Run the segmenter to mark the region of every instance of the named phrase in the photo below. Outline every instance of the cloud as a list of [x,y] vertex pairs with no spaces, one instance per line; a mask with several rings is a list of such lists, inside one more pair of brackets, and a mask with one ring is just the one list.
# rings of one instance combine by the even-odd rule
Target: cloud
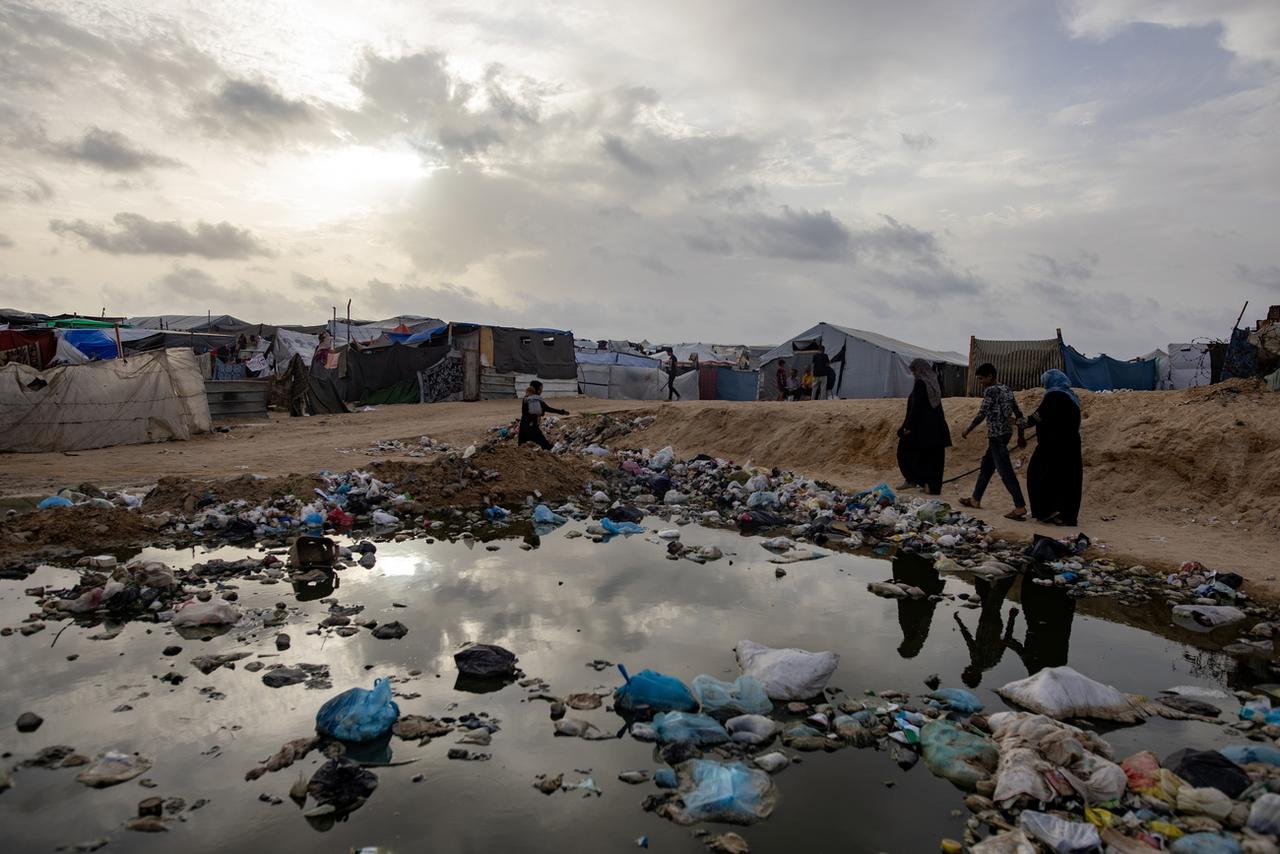
[[0,232],[0,249],[12,248],[15,244],[12,238],[5,234]]
[[1031,259],[1044,274],[1055,280],[1074,279],[1078,281],[1093,278],[1100,260],[1097,254],[1080,250],[1074,258],[1059,259],[1045,254],[1031,254]]
[[768,257],[802,261],[837,261],[848,260],[850,256],[851,232],[828,210],[810,211],[783,206],[778,214],[755,213],[744,217],[740,220],[746,247],[751,253]]
[[602,141],[603,149],[613,160],[634,174],[644,176],[652,175],[656,170],[652,164],[631,150],[621,138],[612,134],[604,134]]
[[134,173],[150,168],[176,167],[182,165],[180,161],[154,153],[133,143],[121,133],[92,126],[78,139],[49,144],[46,150],[55,156],[65,160],[83,163],[111,172]]
[[287,98],[269,82],[240,79],[227,79],[214,91],[199,99],[192,106],[193,116],[206,132],[215,136],[251,136],[278,140],[286,132],[312,123],[316,117],[311,107],[303,101]]
[[912,134],[905,132],[900,133],[903,144],[912,151],[918,153],[922,152],[936,144],[936,140],[929,133],[923,132],[916,134]]
[[214,224],[199,220],[192,230],[175,221],[155,221],[136,213],[122,212],[112,218],[117,229],[89,223],[82,219],[67,221],[57,219],[50,221],[50,230],[63,237],[71,235],[79,237],[91,248],[113,255],[158,255],[179,256],[194,255],[210,259],[231,259],[273,255],[250,231],[225,222]]
[[1280,266],[1272,265],[1261,267],[1254,267],[1242,264],[1235,264],[1235,276],[1241,281],[1252,286],[1271,290],[1280,291]]

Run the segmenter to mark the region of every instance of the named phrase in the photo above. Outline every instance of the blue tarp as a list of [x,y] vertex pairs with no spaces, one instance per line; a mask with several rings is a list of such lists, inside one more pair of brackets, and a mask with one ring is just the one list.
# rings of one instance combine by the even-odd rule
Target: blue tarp
[[1227,349],[1221,376],[1223,380],[1234,378],[1249,378],[1258,374],[1257,347],[1249,343],[1247,330],[1234,328]]
[[1065,372],[1074,387],[1097,391],[1124,389],[1133,390],[1155,390],[1158,379],[1158,369],[1156,360],[1120,361],[1104,355],[1094,358],[1087,357],[1068,345],[1063,345],[1062,352]]
[[448,328],[447,324],[422,330],[407,336],[399,341],[402,343],[412,345],[431,340]]
[[98,329],[91,329],[77,330],[72,329],[61,333],[70,344],[91,359],[100,360],[115,359],[118,355],[118,350],[113,331],[109,332]]
[[716,378],[716,398],[720,400],[741,401],[753,401],[757,399],[759,371],[744,371],[726,367],[718,367]]

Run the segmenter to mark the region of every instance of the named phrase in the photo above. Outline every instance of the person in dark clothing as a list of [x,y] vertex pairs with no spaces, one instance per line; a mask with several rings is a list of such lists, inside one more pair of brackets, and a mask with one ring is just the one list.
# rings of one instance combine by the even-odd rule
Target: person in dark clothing
[[823,345],[819,344],[818,350],[814,355],[812,361],[812,372],[813,378],[811,393],[813,400],[825,399],[829,384],[830,362]]
[[680,400],[680,394],[676,389],[674,384],[679,374],[678,363],[675,354],[671,352],[667,368],[668,380],[669,384],[668,391],[669,393],[668,400]]
[[776,372],[776,382],[778,390],[778,401],[785,401],[787,398],[787,372],[785,360],[779,360],[778,366]]
[[897,456],[899,467],[904,479],[900,489],[923,487],[930,495],[940,495],[945,462],[945,449],[951,446],[951,437],[943,410],[940,384],[932,365],[924,359],[914,359],[910,366],[915,379],[914,386],[908,399],[905,419],[898,431],[899,441]]
[[1069,378],[1060,370],[1053,369],[1044,373],[1042,380],[1046,391],[1038,408],[1029,418],[1027,423],[1037,428],[1037,444],[1027,468],[1027,485],[1032,515],[1042,522],[1076,526],[1081,502],[1083,474],[1081,435],[1081,406],[1078,396],[1071,390]]
[[[1021,643],[1007,633],[1004,644],[1021,658],[1029,676],[1047,667],[1056,667],[1068,664],[1071,632],[1077,599],[1070,595],[1066,588],[1033,584],[1029,576],[1024,576],[1021,588],[1021,601],[1026,622],[1025,638]],[[1012,609],[1010,620],[1016,613],[1016,609]]]
[[984,673],[993,669],[1000,664],[1014,628],[1015,611],[1009,614],[1006,622],[1003,618],[1003,604],[1017,577],[1012,575],[992,580],[977,578],[974,582],[975,591],[982,603],[976,632],[971,633],[957,612],[952,612],[969,652],[970,664],[962,670],[961,681],[970,688],[978,688]]
[[972,497],[961,498],[961,505],[976,509],[981,508],[981,499],[994,473],[998,471],[1004,484],[1014,501],[1014,510],[1004,516],[1018,522],[1027,518],[1026,503],[1009,455],[1009,446],[1014,426],[1018,432],[1017,447],[1025,448],[1025,419],[1011,390],[1006,386],[997,382],[996,368],[989,362],[977,367],[976,376],[985,393],[978,413],[962,434],[963,438],[985,421],[987,425],[988,447],[983,457]]
[[892,559],[892,573],[894,581],[903,582],[921,589],[928,595],[922,599],[901,598],[896,600],[898,620],[903,638],[897,652],[904,659],[914,658],[920,653],[928,636],[937,604],[935,597],[943,592],[945,581],[934,568],[932,559],[906,550],[899,550]]
[[543,414],[548,413],[567,415],[568,411],[551,406],[541,399],[543,384],[535,379],[529,385],[522,400],[521,414],[518,431],[518,445],[531,442],[546,450],[550,450],[552,445],[540,429],[540,420]]

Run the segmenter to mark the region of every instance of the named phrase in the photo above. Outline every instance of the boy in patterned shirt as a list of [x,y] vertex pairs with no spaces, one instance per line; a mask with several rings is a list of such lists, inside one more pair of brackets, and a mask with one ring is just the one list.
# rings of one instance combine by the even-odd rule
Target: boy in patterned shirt
[[981,507],[981,499],[994,473],[998,471],[1004,484],[1014,501],[1014,510],[1004,516],[1010,519],[1020,521],[1027,519],[1027,510],[1023,494],[1012,465],[1008,448],[1015,425],[1018,433],[1017,447],[1025,448],[1025,419],[1011,390],[1006,386],[997,382],[997,371],[991,363],[984,363],[977,368],[976,374],[979,384],[985,391],[979,411],[971,423],[962,433],[963,438],[985,421],[987,425],[988,446],[983,458],[972,498],[961,498],[961,505],[975,509]]

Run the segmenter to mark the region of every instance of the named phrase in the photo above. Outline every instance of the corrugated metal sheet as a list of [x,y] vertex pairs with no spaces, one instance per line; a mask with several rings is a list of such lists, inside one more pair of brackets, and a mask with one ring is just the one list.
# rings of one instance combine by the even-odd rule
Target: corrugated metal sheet
[[968,392],[969,396],[981,396],[976,374],[977,367],[988,362],[996,366],[999,381],[1015,391],[1040,387],[1042,374],[1049,369],[1063,369],[1063,361],[1060,339],[1016,341],[971,339],[969,366]]
[[254,380],[205,380],[204,384],[211,418],[217,420],[236,418],[266,418],[271,386],[268,381]]

